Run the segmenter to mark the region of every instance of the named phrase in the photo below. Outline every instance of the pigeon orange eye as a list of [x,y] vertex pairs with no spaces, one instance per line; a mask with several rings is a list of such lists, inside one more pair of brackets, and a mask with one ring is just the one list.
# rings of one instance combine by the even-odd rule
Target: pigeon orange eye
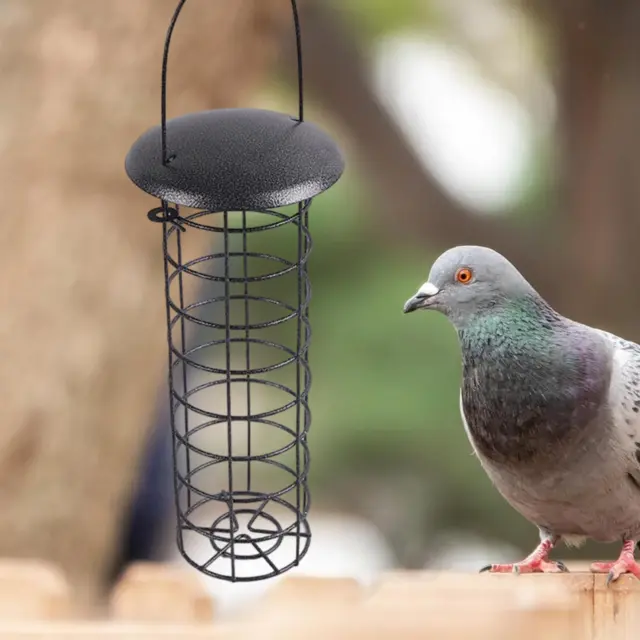
[[460,268],[456,273],[455,278],[458,283],[466,284],[470,282],[472,278],[472,271],[468,268]]

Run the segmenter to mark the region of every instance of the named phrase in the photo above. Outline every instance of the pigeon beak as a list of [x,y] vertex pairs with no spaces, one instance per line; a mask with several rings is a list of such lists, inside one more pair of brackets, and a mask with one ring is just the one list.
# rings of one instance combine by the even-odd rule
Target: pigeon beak
[[416,294],[408,300],[406,302],[403,309],[404,313],[408,313],[421,308],[426,308],[429,304],[429,302],[439,291],[438,287],[429,282],[425,282],[420,288]]

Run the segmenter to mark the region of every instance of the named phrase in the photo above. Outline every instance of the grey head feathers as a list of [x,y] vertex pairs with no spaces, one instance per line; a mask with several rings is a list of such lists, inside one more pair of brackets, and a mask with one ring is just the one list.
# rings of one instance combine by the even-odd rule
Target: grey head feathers
[[[510,301],[525,298],[539,300],[542,306],[547,306],[533,288],[514,266],[504,256],[489,248],[477,246],[458,246],[446,251],[436,260],[431,269],[427,281],[420,288],[414,297],[406,302],[405,313],[419,309],[433,309],[445,314],[457,329],[462,329],[475,315]],[[460,276],[462,269],[469,279],[463,280]]]

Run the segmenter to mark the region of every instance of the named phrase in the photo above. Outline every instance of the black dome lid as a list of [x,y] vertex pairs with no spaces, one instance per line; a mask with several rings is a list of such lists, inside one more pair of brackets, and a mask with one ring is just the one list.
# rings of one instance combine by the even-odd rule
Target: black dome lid
[[174,158],[165,166],[162,162],[160,125],[148,130],[134,144],[126,157],[125,166],[128,176],[142,190],[163,200],[185,206],[215,211],[230,210],[276,208],[300,202],[325,191],[339,179],[344,169],[344,161],[338,148],[327,134],[311,123],[299,121],[288,115],[266,110],[252,109],[220,109],[189,114],[167,121],[167,155]]

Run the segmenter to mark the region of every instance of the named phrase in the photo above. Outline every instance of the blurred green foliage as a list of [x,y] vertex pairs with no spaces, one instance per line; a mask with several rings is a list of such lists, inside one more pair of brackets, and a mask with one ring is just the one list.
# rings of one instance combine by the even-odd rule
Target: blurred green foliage
[[371,40],[398,30],[419,25],[423,28],[435,15],[428,0],[396,0],[392,2],[388,0],[332,0],[340,8],[348,20],[353,24],[355,33],[359,37]]

